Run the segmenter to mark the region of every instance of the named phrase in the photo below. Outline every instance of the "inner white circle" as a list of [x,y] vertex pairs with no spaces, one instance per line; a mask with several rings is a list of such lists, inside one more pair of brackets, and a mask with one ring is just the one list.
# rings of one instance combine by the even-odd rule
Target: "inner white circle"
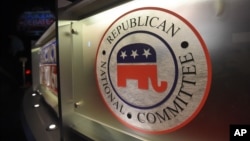
[[[171,89],[172,88],[176,73],[175,70],[179,68],[175,68],[174,63],[173,57],[170,52],[168,47],[160,39],[156,37],[151,34],[143,33],[136,33],[129,35],[124,38],[119,42],[117,44],[114,48],[110,57],[109,64],[109,73],[112,85],[116,92],[116,94],[126,102],[132,105],[140,107],[148,107],[159,103],[168,96]],[[148,82],[149,89],[146,90],[138,88],[138,81],[134,79],[127,79],[126,83],[126,87],[119,87],[117,84],[117,79],[119,79],[119,76],[117,76],[117,55],[120,56],[120,54],[117,54],[122,47],[132,44],[136,44],[137,43],[143,43],[149,45],[155,49],[156,53],[156,63],[153,64],[157,66],[157,76],[158,86],[160,86],[162,80],[167,82],[167,89],[163,92],[156,92],[152,86],[152,82],[149,78],[147,84]],[[127,55],[131,55],[131,53],[127,51]],[[147,65],[146,63],[142,65]],[[143,70],[146,71],[148,70]]]

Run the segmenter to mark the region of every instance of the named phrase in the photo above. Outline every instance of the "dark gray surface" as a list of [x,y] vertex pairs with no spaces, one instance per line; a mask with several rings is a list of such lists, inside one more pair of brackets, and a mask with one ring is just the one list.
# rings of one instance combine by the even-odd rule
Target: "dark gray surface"
[[[42,96],[38,94],[36,96],[32,96],[33,91],[30,89],[25,92],[23,100],[22,108],[23,108],[24,119],[26,122],[26,128],[30,129],[28,135],[26,134],[27,136],[32,135],[36,141],[59,141],[60,139],[60,129],[59,120],[55,113],[48,106],[44,101]],[[48,126],[53,123],[57,125],[57,128],[54,130],[50,130],[52,131],[47,130]],[[39,104],[40,106],[36,108],[34,106],[35,104]]]
[[[32,96],[33,92],[31,88],[25,91],[22,106],[22,122],[26,137],[28,141],[61,141],[65,140],[76,141],[90,141],[90,139],[70,129],[65,127],[63,133],[66,133],[62,135],[64,139],[61,138],[61,127],[58,116],[57,115],[52,109],[52,108],[47,105],[44,100],[43,97],[36,92],[36,96]],[[48,126],[52,123],[57,124],[57,128],[54,130],[48,130]],[[35,103],[40,105],[40,106],[36,108],[34,108]],[[20,140],[18,141],[22,141],[24,140]]]

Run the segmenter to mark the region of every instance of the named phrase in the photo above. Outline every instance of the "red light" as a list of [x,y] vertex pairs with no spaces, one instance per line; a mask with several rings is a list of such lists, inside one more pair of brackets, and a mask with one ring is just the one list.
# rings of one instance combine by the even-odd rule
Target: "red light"
[[26,76],[27,75],[31,74],[31,70],[27,69],[25,72]]

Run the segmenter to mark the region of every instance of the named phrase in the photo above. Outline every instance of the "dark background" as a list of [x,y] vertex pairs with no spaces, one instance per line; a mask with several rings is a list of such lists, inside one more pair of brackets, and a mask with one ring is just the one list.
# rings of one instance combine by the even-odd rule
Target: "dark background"
[[[42,34],[37,35],[27,34],[25,30],[20,30],[19,25],[18,26],[20,17],[24,12],[29,11],[42,11],[49,10],[52,14],[56,15],[56,0],[4,0],[0,1],[1,11],[0,42],[0,111],[0,141],[26,141],[22,124],[21,119],[21,107],[23,94],[26,89],[32,84],[31,74],[27,74],[25,83],[23,83],[22,71],[22,63],[20,62],[20,58],[23,57],[27,58],[25,69],[31,69],[31,44],[37,40]],[[19,44],[23,44],[17,47],[12,45],[13,40],[10,37],[10,35],[14,36]]]

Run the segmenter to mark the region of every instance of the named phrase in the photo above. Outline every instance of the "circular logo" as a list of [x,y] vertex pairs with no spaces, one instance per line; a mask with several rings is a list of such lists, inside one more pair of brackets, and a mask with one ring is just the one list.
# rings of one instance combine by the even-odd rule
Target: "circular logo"
[[197,31],[188,21],[174,12],[164,9],[152,7],[144,7],[127,12],[114,21],[108,28],[100,41],[96,57],[96,74],[97,84],[101,95],[107,106],[116,117],[123,123],[134,129],[142,131],[146,133],[164,133],[171,132],[182,127],[188,123],[199,113],[207,98],[210,87],[211,79],[211,64],[206,45]]

